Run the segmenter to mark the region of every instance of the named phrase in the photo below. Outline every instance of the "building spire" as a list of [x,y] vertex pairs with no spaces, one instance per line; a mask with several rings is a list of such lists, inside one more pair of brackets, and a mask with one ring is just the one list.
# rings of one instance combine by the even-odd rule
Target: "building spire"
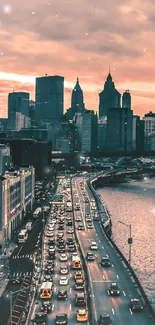
[[77,76],[77,83],[79,83],[79,78]]

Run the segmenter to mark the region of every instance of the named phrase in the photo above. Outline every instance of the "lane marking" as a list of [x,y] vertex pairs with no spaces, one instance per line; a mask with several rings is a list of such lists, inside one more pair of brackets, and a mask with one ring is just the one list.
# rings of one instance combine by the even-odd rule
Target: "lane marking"
[[102,249],[104,249],[104,246],[102,246]]
[[70,288],[70,294],[72,292],[72,288]]
[[126,294],[123,290],[123,295],[126,296]]
[[112,312],[114,316],[115,314],[115,312],[113,308],[112,307]]
[[133,315],[132,311],[129,307],[129,310],[131,314],[132,315]]
[[72,309],[72,305],[70,303],[70,311]]
[[54,303],[52,306],[52,312],[54,309]]
[[118,277],[120,276],[116,275],[118,279],[120,278]]
[[113,263],[112,265],[111,263],[112,267],[114,267]]

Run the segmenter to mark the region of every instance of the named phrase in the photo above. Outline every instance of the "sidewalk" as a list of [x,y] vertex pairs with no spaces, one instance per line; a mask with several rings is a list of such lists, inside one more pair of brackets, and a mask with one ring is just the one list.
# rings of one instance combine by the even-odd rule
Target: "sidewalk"
[[1,254],[0,257],[0,298],[3,294],[3,292],[4,292],[9,281],[9,276],[8,278],[9,272],[9,258],[13,252],[16,247],[16,244],[12,241],[10,241],[8,247],[4,249],[6,250],[3,252],[6,254]]

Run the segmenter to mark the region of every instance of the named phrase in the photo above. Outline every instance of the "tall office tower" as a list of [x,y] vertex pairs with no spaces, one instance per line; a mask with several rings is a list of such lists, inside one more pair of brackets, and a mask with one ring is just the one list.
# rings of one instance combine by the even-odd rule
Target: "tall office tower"
[[128,151],[132,151],[132,138],[133,118],[133,111],[126,108],[112,108],[108,110],[107,121],[107,150],[110,152],[115,152],[124,151],[122,152]]
[[145,114],[143,118],[145,125],[145,136],[146,138],[151,134],[155,132],[155,113],[152,112],[148,112],[150,113]]
[[125,108],[131,109],[131,96],[129,90],[127,90],[123,93],[122,100],[122,107]]
[[24,127],[29,127],[29,93],[23,92],[12,92],[14,93],[9,93],[8,98],[8,129],[13,130],[17,130],[17,131]]
[[105,82],[103,91],[100,93],[99,94],[99,117],[107,116],[107,113],[109,109],[115,107],[115,108],[120,107],[121,94],[116,90],[115,85],[112,79],[110,72],[109,73]]
[[75,86],[72,92],[71,99],[71,107],[67,110],[66,115],[67,119],[69,120],[73,119],[76,113],[80,113],[84,112],[85,108],[85,106],[83,96],[83,92],[80,86],[79,82],[79,78],[77,78],[77,81]]
[[36,104],[35,106],[36,108],[36,121],[41,122],[51,122],[56,119],[61,119],[63,115],[64,103],[64,77],[60,76],[52,76],[44,75],[46,76],[36,78],[35,100]]
[[75,120],[76,125],[79,131],[80,140],[81,144],[81,152],[85,152],[94,153],[97,151],[97,114],[94,114],[94,111],[90,110],[87,110],[82,113],[77,113],[77,117]]
[[106,117],[102,117],[102,118],[98,120],[98,152],[104,152],[106,150],[107,144],[107,119]]
[[145,137],[144,128],[145,124],[143,119],[142,121],[139,116],[135,115],[133,115],[133,130],[132,134],[133,150],[135,151],[143,153],[144,149],[144,142]]

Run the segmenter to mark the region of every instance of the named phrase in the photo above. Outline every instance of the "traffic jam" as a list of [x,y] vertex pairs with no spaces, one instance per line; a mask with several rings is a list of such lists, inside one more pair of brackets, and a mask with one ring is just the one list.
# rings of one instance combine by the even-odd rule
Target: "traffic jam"
[[76,324],[83,322],[89,323],[88,318],[87,298],[84,274],[80,256],[74,234],[73,213],[70,179],[63,178],[59,180],[56,193],[55,198],[51,205],[51,210],[45,226],[43,237],[42,258],[41,275],[38,287],[37,294],[34,304],[33,312],[31,318],[31,323],[35,325],[38,324]]

